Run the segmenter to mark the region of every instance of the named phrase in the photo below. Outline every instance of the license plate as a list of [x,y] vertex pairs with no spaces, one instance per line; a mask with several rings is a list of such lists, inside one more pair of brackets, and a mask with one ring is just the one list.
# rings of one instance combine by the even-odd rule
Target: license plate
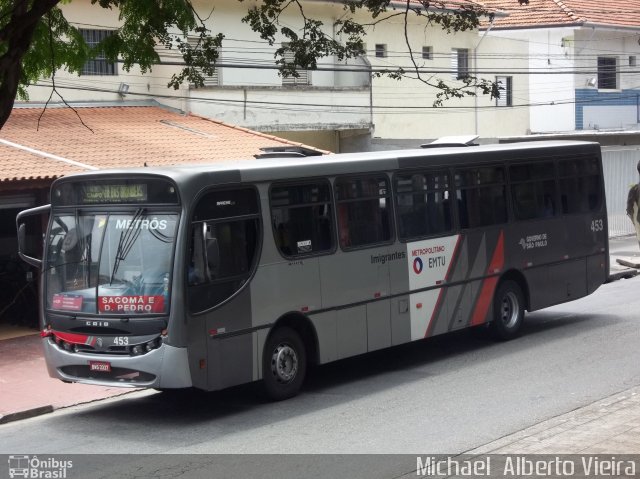
[[109,362],[99,361],[89,361],[90,371],[105,372],[111,372],[111,365]]

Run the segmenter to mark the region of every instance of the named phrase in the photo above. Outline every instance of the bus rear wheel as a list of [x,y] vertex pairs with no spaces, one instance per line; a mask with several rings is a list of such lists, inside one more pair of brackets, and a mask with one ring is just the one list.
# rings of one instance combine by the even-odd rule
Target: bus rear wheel
[[300,390],[306,374],[306,351],[302,340],[296,331],[288,327],[280,327],[272,332],[266,341],[263,358],[263,383],[266,395],[273,400],[283,400],[295,396]]
[[524,318],[524,296],[521,288],[518,283],[512,280],[506,280],[501,282],[495,292],[493,308],[494,317],[490,325],[494,337],[500,340],[509,340],[514,338],[519,334]]

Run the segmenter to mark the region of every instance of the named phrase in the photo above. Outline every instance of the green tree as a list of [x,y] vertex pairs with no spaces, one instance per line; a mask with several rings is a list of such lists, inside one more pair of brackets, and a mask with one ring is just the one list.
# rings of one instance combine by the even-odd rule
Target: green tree
[[[135,64],[146,74],[160,61],[154,46],[161,44],[180,52],[184,63],[181,70],[170,79],[168,86],[177,89],[184,80],[201,86],[205,76],[212,75],[224,35],[210,31],[206,23],[215,12],[208,12],[206,17],[188,0],[90,0],[94,9],[111,9],[119,11],[120,27],[93,49],[87,45],[78,29],[67,21],[59,6],[72,0],[0,0],[0,129],[9,117],[16,98],[28,99],[26,87],[42,78],[52,77],[55,90],[55,72],[62,68],[79,73],[86,61],[103,54],[108,61],[120,61],[125,72]],[[304,0],[264,0],[257,6],[248,7],[246,16],[242,20],[263,39],[274,45],[278,36],[286,37],[286,46],[275,50],[276,64],[284,76],[297,75],[296,68],[315,69],[320,58],[334,56],[341,60],[363,54],[365,34],[378,24],[393,18],[404,18],[404,36],[411,55],[411,66],[375,73],[398,79],[407,77],[416,79],[438,90],[436,105],[449,98],[476,95],[478,91],[498,96],[499,92],[495,83],[470,76],[453,86],[431,76],[424,77],[409,45],[407,32],[409,15],[420,17],[426,26],[440,28],[449,33],[476,29],[482,17],[491,17],[490,13],[476,3],[463,1],[451,2],[424,0],[347,0],[342,4],[346,14],[332,26],[344,41],[340,42],[325,33],[323,22],[305,15]],[[302,28],[295,30],[280,22],[281,13],[288,10],[295,11],[302,21]],[[187,35],[198,35],[198,44],[188,44]],[[285,52],[294,58],[292,62],[285,61]],[[367,22],[357,22],[356,18],[368,18]]]

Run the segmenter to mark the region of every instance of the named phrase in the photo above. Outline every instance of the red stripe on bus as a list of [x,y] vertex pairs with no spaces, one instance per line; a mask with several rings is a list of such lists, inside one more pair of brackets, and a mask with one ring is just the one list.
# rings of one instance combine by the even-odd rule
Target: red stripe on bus
[[452,270],[452,266],[457,256],[457,255],[461,242],[462,235],[458,235],[457,241],[452,254],[445,277],[445,281],[448,281]]
[[[440,288],[437,300],[431,315],[424,338],[428,337],[431,333],[433,328],[434,320],[441,307],[442,299],[443,301],[444,288]],[[445,277],[445,281],[448,281],[452,268],[454,261],[457,257],[457,255],[461,241],[462,235],[458,235],[454,249],[451,257],[449,263],[447,271]]]
[[[485,322],[487,313],[491,304],[496,286],[499,278],[496,275],[483,280],[482,287],[472,316],[471,325],[475,326]],[[501,231],[490,263],[487,271],[492,272],[497,269],[502,270],[504,263],[504,236],[503,231]]]
[[74,344],[88,344],[87,342],[88,336],[79,334],[69,333],[58,332],[54,331],[53,335],[69,343]]

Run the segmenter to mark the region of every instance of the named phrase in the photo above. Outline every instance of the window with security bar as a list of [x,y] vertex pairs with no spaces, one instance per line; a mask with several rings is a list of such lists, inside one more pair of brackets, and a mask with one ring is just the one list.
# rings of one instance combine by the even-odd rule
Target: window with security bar
[[[211,76],[203,76],[204,86],[205,87],[219,86],[221,82],[220,74],[219,69],[215,67]],[[188,38],[187,40],[191,48],[196,48],[198,44],[199,37],[195,36],[193,36]],[[218,56],[218,61],[220,61],[220,56]],[[190,87],[195,87],[192,83]]]
[[[282,76],[282,86],[311,85],[311,73],[309,70],[299,69],[295,68],[298,75],[297,77],[290,75],[286,77]],[[286,63],[289,64],[295,63],[295,56],[292,51],[286,50],[284,53],[283,57]],[[288,45],[283,43],[282,46],[285,47]]]
[[597,84],[599,89],[618,89],[617,61],[617,57],[598,57],[597,64]]
[[452,79],[462,79],[467,77],[470,75],[469,64],[469,49],[456,49],[451,50],[451,63]]
[[[116,63],[107,61],[103,52],[99,52],[96,57],[86,62],[81,72],[81,75],[107,75],[111,76],[118,75]],[[79,30],[88,46],[93,49],[114,32],[112,30],[80,29]]]
[[513,106],[513,97],[512,76],[496,76],[496,83],[498,84],[500,96],[496,100],[496,106],[501,107],[508,107]]

